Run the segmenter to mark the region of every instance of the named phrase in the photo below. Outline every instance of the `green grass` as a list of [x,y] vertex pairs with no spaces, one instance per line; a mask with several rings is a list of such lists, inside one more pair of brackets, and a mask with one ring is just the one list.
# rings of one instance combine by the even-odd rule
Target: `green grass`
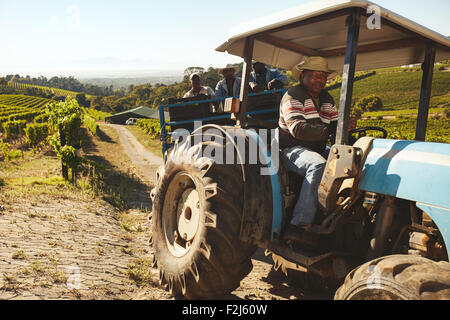
[[58,176],[53,176],[51,177],[46,178],[40,177],[22,177],[6,180],[4,181],[5,185],[10,186],[22,186],[43,185],[56,186],[65,185],[66,181],[62,177]]
[[[418,110],[419,109],[402,109],[398,110],[389,110],[375,111],[365,112],[362,117],[376,117],[381,115],[382,116],[417,116]],[[447,108],[430,108],[429,110],[429,114],[443,114],[446,109]]]

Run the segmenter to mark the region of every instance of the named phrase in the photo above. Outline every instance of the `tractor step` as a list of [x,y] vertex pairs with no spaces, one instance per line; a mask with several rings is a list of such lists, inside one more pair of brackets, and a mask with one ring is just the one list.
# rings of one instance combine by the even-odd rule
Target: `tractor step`
[[281,256],[287,260],[297,264],[305,268],[312,269],[313,265],[315,265],[324,260],[347,256],[345,253],[340,252],[336,251],[328,252],[319,252],[316,250],[308,250],[293,246],[290,246],[280,242],[272,242],[268,244],[267,252],[271,252],[277,255]]

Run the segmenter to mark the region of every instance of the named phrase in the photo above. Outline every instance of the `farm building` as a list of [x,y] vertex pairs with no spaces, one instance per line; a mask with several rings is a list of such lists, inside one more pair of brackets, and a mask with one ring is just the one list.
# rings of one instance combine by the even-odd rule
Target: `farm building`
[[[159,119],[159,111],[148,107],[142,106],[140,106],[140,107],[111,115],[111,116],[105,118],[105,121],[116,124],[125,124],[126,121],[130,118],[134,118],[141,119],[139,118],[154,119]],[[168,118],[168,114],[164,116],[166,116],[166,118]]]

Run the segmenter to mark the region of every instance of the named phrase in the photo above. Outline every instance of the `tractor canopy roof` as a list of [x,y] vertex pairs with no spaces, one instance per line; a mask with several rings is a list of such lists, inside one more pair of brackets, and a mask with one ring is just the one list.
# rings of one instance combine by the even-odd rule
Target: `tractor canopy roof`
[[[245,47],[245,38],[254,37],[253,59],[269,65],[286,69],[291,69],[306,56],[322,56],[328,59],[330,68],[342,73],[344,61],[348,30],[347,26],[350,10],[360,10],[362,14],[357,53],[356,66],[356,71],[420,63],[424,61],[426,47],[432,45],[436,46],[436,61],[450,59],[450,39],[440,34],[368,1],[338,0],[318,0],[270,15],[257,20],[248,22],[234,29],[231,38],[215,50],[238,56],[244,57]],[[375,28],[377,21],[374,13],[379,13],[379,29]],[[376,6],[377,11],[367,10],[372,6]]]

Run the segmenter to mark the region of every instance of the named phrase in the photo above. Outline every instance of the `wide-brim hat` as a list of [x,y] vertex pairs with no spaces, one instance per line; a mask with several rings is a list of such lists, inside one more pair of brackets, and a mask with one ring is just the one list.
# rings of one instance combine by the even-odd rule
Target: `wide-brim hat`
[[225,67],[221,68],[218,72],[218,74],[223,76],[223,71],[229,69],[233,69],[235,72],[236,74],[239,70],[238,67],[232,64],[227,64]]
[[307,57],[291,69],[292,74],[295,79],[299,80],[301,73],[305,70],[320,71],[325,72],[329,75],[326,77],[331,78],[337,74],[336,70],[329,69],[327,59],[319,56],[310,56],[312,57]]
[[201,77],[200,74],[196,73],[192,73],[189,78],[189,80],[192,80],[195,76],[199,78],[201,81]]

